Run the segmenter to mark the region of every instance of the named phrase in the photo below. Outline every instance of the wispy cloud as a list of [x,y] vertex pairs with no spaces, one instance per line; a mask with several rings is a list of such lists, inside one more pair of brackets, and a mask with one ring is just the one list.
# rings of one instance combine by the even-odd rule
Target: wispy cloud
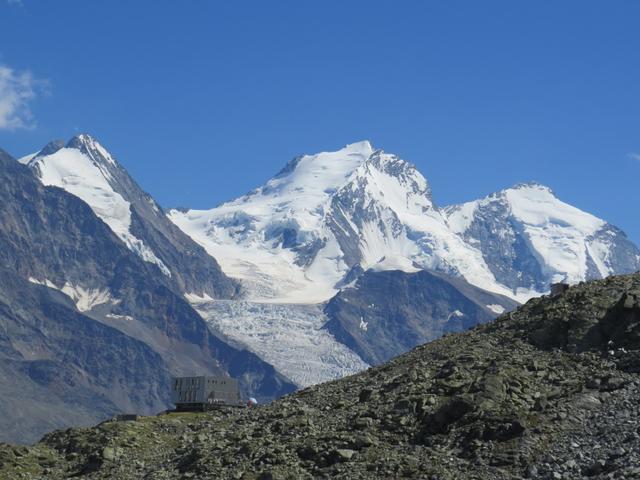
[[35,79],[31,72],[27,71],[17,71],[6,65],[0,64],[0,129],[12,130],[23,128],[34,128],[35,122],[30,107],[31,102],[40,94],[43,92],[47,82],[41,80]]
[[12,5],[23,6],[23,1],[21,0],[6,0],[7,2],[7,4]]
[[627,158],[628,158],[635,161],[640,162],[640,153],[632,152],[626,154]]

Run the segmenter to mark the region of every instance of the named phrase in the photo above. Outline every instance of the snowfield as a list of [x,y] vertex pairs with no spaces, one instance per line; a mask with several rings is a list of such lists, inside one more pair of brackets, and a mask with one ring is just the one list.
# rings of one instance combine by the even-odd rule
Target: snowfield
[[[169,218],[181,229],[199,243],[217,260],[227,275],[244,281],[253,299],[269,302],[290,303],[318,303],[330,298],[336,291],[333,286],[349,269],[340,258],[341,252],[334,239],[326,236],[325,211],[337,186],[347,181],[355,169],[369,158],[373,151],[368,141],[348,145],[343,150],[299,157],[293,160],[277,175],[265,185],[234,201],[228,202],[213,210],[190,210],[185,213],[175,210],[169,211]],[[307,244],[323,240],[327,241],[314,264],[306,268],[296,265],[297,254],[288,244]]]
[[62,287],[58,287],[48,279],[40,280],[30,277],[29,282],[45,286],[59,291],[70,297],[80,312],[87,312],[91,310],[96,306],[108,303],[114,304],[118,304],[119,300],[113,298],[108,290],[104,289],[92,289],[79,286],[66,282]]

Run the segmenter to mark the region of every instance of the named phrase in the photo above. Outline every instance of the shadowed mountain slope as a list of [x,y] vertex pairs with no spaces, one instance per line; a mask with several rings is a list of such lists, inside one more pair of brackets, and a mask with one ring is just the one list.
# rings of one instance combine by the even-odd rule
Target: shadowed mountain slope
[[380,364],[417,346],[435,339],[446,333],[459,332],[494,319],[498,314],[514,309],[517,305],[516,301],[480,289],[460,279],[433,272],[421,271],[410,273],[395,271],[367,271],[357,280],[352,288],[345,288],[328,302],[325,311],[329,319],[324,328],[359,355],[365,361],[371,365]]

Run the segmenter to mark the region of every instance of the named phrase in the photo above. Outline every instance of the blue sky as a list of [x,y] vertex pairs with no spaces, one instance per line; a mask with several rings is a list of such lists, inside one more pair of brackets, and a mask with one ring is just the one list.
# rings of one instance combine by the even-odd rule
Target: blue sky
[[328,150],[362,139],[415,163],[432,184],[436,203],[445,204],[469,200],[522,181],[536,180],[552,187],[562,199],[617,224],[640,244],[637,191],[640,163],[640,1],[563,1],[559,2],[471,1],[325,1],[321,2],[89,1],[0,0],[0,146],[16,156],[34,151],[53,138],[68,138],[79,132],[92,132],[163,206],[211,207],[261,184],[297,154]]

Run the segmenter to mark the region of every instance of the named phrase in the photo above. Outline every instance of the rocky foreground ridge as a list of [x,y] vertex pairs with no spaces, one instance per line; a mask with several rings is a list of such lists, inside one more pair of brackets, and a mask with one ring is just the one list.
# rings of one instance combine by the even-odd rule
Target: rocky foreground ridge
[[343,379],[309,388],[262,407],[197,414],[171,414],[125,422],[109,421],[95,427],[53,432],[31,447],[0,445],[0,478],[135,478],[158,479],[190,478],[283,479],[325,478],[508,479],[640,478],[640,273],[580,284],[558,296],[533,299],[517,310],[467,332],[450,335],[420,347],[385,364]]

